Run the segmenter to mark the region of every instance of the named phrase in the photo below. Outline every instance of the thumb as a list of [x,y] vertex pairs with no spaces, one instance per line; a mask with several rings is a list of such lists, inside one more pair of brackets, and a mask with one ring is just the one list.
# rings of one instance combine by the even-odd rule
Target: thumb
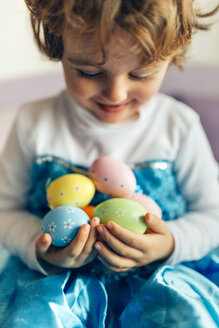
[[36,244],[36,251],[38,255],[44,255],[48,250],[51,244],[52,240],[51,236],[49,235],[51,234],[46,233],[42,235],[37,239],[35,246]]
[[167,232],[167,227],[165,222],[163,220],[156,216],[150,213],[147,213],[145,216],[145,220],[148,226],[148,229],[150,229],[150,231],[161,234],[165,234],[166,230]]

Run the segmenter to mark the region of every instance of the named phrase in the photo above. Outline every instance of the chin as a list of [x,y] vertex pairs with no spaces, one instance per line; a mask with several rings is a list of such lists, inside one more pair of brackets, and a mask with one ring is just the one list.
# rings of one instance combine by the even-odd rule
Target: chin
[[97,115],[97,117],[100,121],[104,123],[111,124],[119,123],[127,119],[123,118],[125,119],[119,118],[121,119],[115,118],[108,118],[98,117]]
[[140,116],[140,111],[135,111],[137,112],[132,113],[132,115],[128,115],[117,117],[104,117],[96,116],[99,120],[105,123],[111,124],[120,123],[127,121],[134,121],[138,120],[138,119]]

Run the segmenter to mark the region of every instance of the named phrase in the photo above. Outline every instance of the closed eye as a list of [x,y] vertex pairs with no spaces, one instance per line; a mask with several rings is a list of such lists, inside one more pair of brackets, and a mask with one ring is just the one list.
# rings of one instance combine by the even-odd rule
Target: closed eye
[[[77,68],[76,70],[79,76],[83,78],[90,79],[97,79],[103,77],[104,73],[104,72],[101,71],[96,73],[88,73],[84,71]],[[148,80],[152,77],[151,75],[147,76],[138,76],[130,73],[128,74],[130,78],[136,80],[140,81],[144,81]]]
[[151,75],[147,76],[137,76],[133,74],[129,73],[129,77],[132,79],[141,81],[145,81],[150,79],[151,78],[153,77]]
[[77,72],[79,76],[87,79],[94,79],[102,77],[103,73],[104,72],[92,73],[94,74],[88,73],[87,73],[79,69],[76,69]]

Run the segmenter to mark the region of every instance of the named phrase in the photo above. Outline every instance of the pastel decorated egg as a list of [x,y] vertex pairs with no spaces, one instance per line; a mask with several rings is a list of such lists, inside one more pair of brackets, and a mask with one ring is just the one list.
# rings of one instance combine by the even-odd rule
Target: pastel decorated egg
[[134,192],[136,185],[136,179],[134,174],[130,168],[122,162],[118,160],[108,156],[103,156],[94,161],[90,168],[88,172],[88,176],[94,181],[97,190],[112,197],[125,197],[130,195]]
[[86,224],[90,222],[88,215],[81,209],[76,207],[70,206],[60,206],[48,212],[44,217],[42,223],[42,229],[44,233],[49,233],[52,238],[52,245],[59,247],[63,247],[69,245],[76,235],[81,225]]
[[142,234],[146,232],[147,226],[145,221],[145,217],[146,211],[143,206],[136,202],[126,199],[118,198],[114,198],[108,200],[101,203],[95,208],[94,215],[100,218],[100,223],[104,224],[109,221],[113,221],[123,227],[131,231],[138,233],[142,233]]
[[68,174],[63,176],[62,176],[51,182],[47,188],[47,197],[48,203],[50,208],[53,209],[57,207],[67,205],[72,206],[76,206],[82,208],[88,205],[92,199],[94,195],[95,191],[95,186],[92,180],[85,176],[80,174]]
[[143,194],[138,193],[134,193],[129,197],[126,198],[134,201],[140,204],[144,207],[147,212],[151,213],[160,218],[162,218],[162,212],[158,204],[150,197]]

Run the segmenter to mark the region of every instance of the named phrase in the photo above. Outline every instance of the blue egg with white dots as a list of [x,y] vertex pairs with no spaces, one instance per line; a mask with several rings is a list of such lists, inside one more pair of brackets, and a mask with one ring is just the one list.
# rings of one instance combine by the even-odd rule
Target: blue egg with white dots
[[80,227],[84,224],[90,223],[89,217],[81,208],[70,206],[60,206],[48,212],[44,217],[42,223],[42,229],[44,233],[49,233],[52,238],[52,245],[59,247],[64,247],[70,244],[76,235]]

